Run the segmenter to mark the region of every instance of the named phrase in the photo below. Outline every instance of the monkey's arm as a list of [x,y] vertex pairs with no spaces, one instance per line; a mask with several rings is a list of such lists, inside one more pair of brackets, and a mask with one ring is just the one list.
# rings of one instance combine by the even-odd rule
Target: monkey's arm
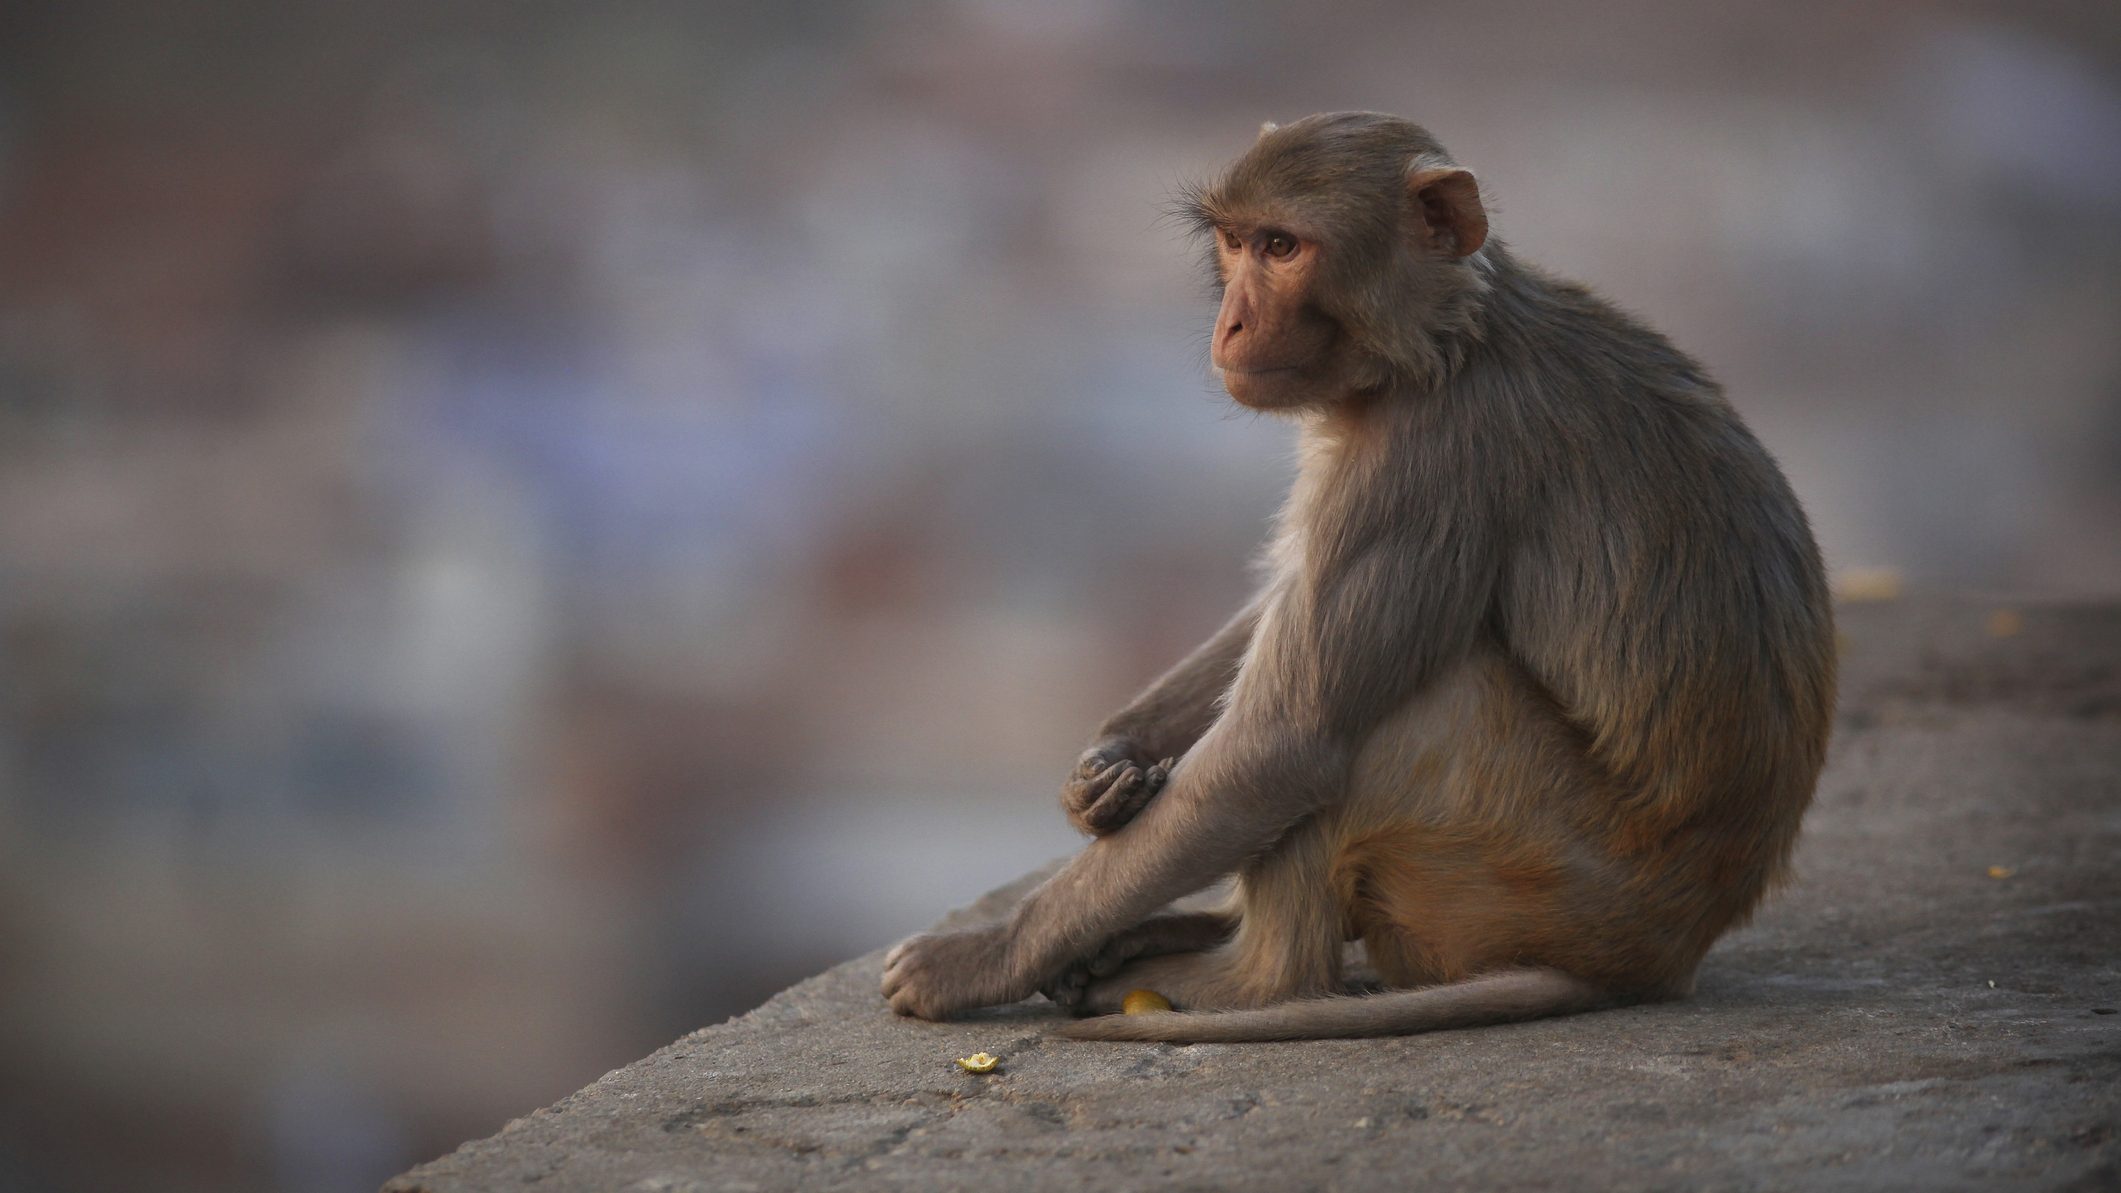
[[882,991],[897,1012],[934,1020],[970,1008],[1018,1001],[1062,976],[1070,967],[1093,956],[1107,940],[1169,903],[1236,869],[1249,858],[1272,847],[1285,830],[1329,795],[1346,769],[1346,752],[1267,732],[1233,711],[1215,724],[1176,769],[1167,787],[1124,831],[1096,839],[1021,904],[1009,922],[988,928],[916,936],[898,945],[886,959]]
[[1258,626],[1263,598],[1255,598],[1214,635],[1102,724],[1061,791],[1062,805],[1072,824],[1090,836],[1112,832],[1132,820],[1166,782],[1176,758],[1192,748],[1220,713],[1220,702],[1234,680],[1241,659]]
[[1482,631],[1493,575],[1486,543],[1443,536],[1439,525],[1429,539],[1380,544],[1318,580],[1293,585],[1262,615],[1259,643],[1231,692],[1230,706],[1172,773],[1169,784],[1126,831],[1096,840],[1026,899],[1009,924],[961,933],[913,937],[887,957],[883,991],[896,1011],[928,1018],[1023,998],[1155,910],[1268,852],[1293,825],[1339,798],[1362,735],[1450,661],[1464,656]]
[[1236,678],[1238,666],[1258,627],[1265,597],[1255,597],[1213,635],[1102,724],[1095,735],[1099,743],[1121,739],[1135,745],[1144,756],[1175,757],[1184,754],[1202,737],[1218,716],[1220,702]]

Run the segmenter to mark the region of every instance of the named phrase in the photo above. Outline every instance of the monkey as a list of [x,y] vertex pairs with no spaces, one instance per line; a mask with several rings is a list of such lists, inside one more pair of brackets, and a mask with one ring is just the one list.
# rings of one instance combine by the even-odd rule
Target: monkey
[[[1686,997],[1708,948],[1781,881],[1825,755],[1836,687],[1832,619],[1818,549],[1792,488],[1701,365],[1590,290],[1519,261],[1490,229],[1479,182],[1418,124],[1377,113],[1333,113],[1266,128],[1218,180],[1181,198],[1221,293],[1209,359],[1230,399],[1295,423],[1298,467],[1265,551],[1260,591],[1225,627],[1100,727],[1062,790],[1067,816],[1093,839],[996,926],[912,936],[887,954],[881,990],[895,1012],[932,1019],[1045,993],[1078,1013],[1055,1030],[1069,1039],[1193,1042],[1372,1036],[1484,1025]],[[1234,878],[1223,911],[1156,914],[1172,901]],[[1164,993],[1175,1012],[1112,1014],[1137,987]]]

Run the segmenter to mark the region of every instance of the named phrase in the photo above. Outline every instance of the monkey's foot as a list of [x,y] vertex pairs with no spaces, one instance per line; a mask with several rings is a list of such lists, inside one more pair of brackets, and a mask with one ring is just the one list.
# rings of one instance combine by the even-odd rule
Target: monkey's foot
[[971,1008],[1017,1002],[1033,993],[1036,985],[1013,974],[1009,954],[1011,935],[1006,925],[951,933],[920,934],[903,941],[886,956],[881,991],[896,1013],[934,1020]]
[[1122,967],[1110,975],[1091,981],[1084,990],[1077,1009],[1090,1014],[1120,1014],[1125,996],[1134,990],[1147,989],[1162,995],[1180,1011],[1250,1009],[1292,997],[1294,993],[1262,989],[1237,979],[1232,959],[1224,949],[1143,958]]
[[1070,822],[1087,835],[1099,836],[1114,832],[1133,819],[1164,786],[1176,759],[1167,758],[1151,765],[1137,759],[1138,747],[1126,738],[1104,741],[1086,751],[1062,789],[1061,802]]
[[1097,979],[1111,975],[1136,958],[1203,951],[1226,941],[1236,928],[1236,916],[1223,912],[1195,912],[1158,915],[1114,936],[1094,956],[1073,966],[1041,987],[1041,993],[1060,1006],[1081,1006],[1086,989]]

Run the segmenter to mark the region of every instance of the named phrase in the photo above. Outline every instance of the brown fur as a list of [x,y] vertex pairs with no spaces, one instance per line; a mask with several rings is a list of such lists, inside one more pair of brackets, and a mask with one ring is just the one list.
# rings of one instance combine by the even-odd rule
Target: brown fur
[[[1157,988],[1183,1013],[1080,1020],[1062,1034],[1099,1039],[1223,1040],[1378,1034],[1512,1020],[1685,994],[1709,945],[1749,913],[1785,866],[1823,759],[1833,700],[1832,628],[1817,551],[1789,487],[1698,364],[1589,292],[1518,263],[1488,231],[1476,184],[1425,131],[1399,119],[1356,112],[1269,129],[1217,184],[1189,198],[1224,290],[1213,355],[1233,398],[1300,419],[1300,471],[1268,553],[1269,579],[1255,604],[1105,725],[1062,797],[1076,823],[1100,836],[998,928],[909,939],[887,960],[884,993],[900,1012],[934,1017],[1047,989],[1056,999],[1110,1012],[1129,988]],[[1151,919],[1164,903],[1235,873],[1234,917]],[[1340,945],[1352,937],[1391,992],[1347,996]]]

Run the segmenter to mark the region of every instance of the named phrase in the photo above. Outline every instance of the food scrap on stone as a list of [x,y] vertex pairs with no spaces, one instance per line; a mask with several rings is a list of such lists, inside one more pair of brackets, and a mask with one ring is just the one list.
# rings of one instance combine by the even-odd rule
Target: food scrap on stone
[[999,1063],[1000,1058],[981,1051],[968,1057],[958,1058],[956,1064],[965,1071],[977,1074],[983,1074],[993,1071]]

